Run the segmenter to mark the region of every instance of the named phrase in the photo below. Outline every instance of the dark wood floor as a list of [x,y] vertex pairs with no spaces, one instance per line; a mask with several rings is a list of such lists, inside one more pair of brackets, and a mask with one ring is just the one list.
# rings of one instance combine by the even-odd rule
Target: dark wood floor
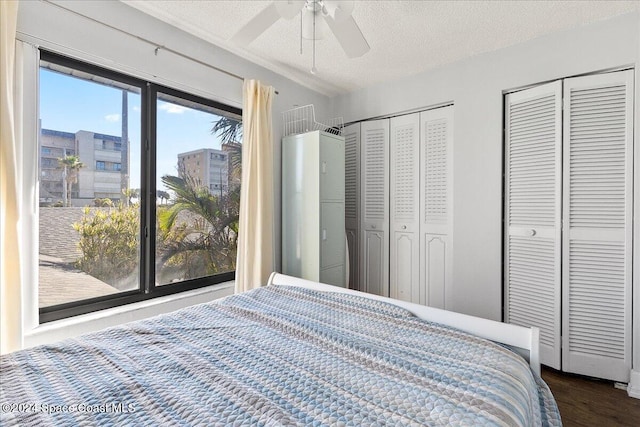
[[615,389],[611,381],[598,380],[567,374],[543,367],[542,377],[549,386],[558,404],[564,426],[627,426],[636,427],[640,426],[640,399],[630,398],[625,390]]

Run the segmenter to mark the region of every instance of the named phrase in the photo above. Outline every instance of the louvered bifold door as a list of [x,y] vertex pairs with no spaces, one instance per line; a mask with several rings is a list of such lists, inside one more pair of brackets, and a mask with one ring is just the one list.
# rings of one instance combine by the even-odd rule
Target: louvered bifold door
[[633,71],[611,73],[575,78],[565,80],[564,95],[565,111],[564,122],[563,297],[563,370],[576,373],[624,382],[628,382],[631,365],[631,325],[632,171]]
[[561,341],[560,328],[561,230],[562,88],[560,81],[506,95],[505,104],[505,288],[505,322],[528,327],[534,326],[540,329],[540,351],[541,363],[559,369]]
[[361,290],[359,282],[359,249],[360,243],[359,239],[360,233],[359,205],[360,197],[360,123],[356,123],[345,127],[343,133],[345,140],[345,224],[348,248],[348,268],[349,272],[348,281],[348,288],[352,289]]
[[419,282],[419,259],[420,243],[418,215],[419,211],[419,165],[420,113],[399,116],[390,119],[390,263],[389,267],[390,275],[390,297],[416,303],[420,303]]
[[360,280],[362,288],[367,292],[384,296],[389,296],[389,119],[361,122],[361,244],[360,248],[361,268]]
[[420,113],[420,167],[419,190],[420,254],[420,303],[443,309],[452,309],[452,295],[453,249],[452,245],[453,191],[452,181],[453,177],[453,105]]

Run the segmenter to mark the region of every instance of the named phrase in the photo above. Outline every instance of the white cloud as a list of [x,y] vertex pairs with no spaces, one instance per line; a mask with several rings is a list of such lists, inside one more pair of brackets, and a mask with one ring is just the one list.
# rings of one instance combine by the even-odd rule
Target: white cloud
[[107,115],[104,117],[107,122],[116,122],[120,121],[120,114],[116,114],[118,113],[114,114],[111,114]]
[[162,103],[159,108],[159,109],[164,111],[170,114],[182,114],[186,111],[189,110],[185,107],[174,104],[168,103]]
[[133,108],[134,113],[135,112],[139,112],[141,111],[140,108],[141,107],[135,106]]

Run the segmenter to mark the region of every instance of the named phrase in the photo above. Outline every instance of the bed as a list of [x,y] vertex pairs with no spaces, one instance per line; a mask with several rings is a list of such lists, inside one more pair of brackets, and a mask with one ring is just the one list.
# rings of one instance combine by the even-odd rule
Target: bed
[[554,398],[540,377],[537,356],[537,331],[377,297],[273,273],[266,287],[68,340],[11,353],[0,358],[0,424],[4,426],[144,425],[265,426],[291,425],[314,426],[426,425],[513,426],[562,425]]

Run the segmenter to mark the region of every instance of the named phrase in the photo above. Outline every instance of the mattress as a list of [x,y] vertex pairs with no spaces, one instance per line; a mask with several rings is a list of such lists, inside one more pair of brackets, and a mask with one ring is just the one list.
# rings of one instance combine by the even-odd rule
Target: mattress
[[527,362],[508,348],[452,328],[419,319],[400,307],[359,296],[315,291],[302,288],[274,285],[53,344],[11,353],[0,358],[0,424],[4,426],[146,425],[263,426],[342,426],[405,425],[532,426],[561,424],[557,406],[546,384],[530,370]]

